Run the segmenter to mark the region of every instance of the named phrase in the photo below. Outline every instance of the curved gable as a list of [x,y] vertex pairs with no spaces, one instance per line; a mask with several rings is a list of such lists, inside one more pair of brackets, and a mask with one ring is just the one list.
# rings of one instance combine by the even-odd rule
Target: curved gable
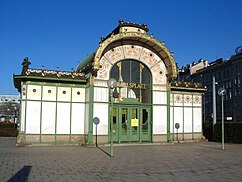
[[167,76],[169,80],[173,79],[177,77],[177,66],[172,54],[164,44],[162,41],[162,43],[160,42],[156,39],[143,33],[133,32],[122,32],[114,35],[113,33],[108,39],[99,44],[99,47],[96,52],[93,62],[93,69],[94,71],[98,71],[100,67],[100,61],[105,52],[106,48],[113,43],[116,42],[124,40],[137,41],[141,43],[145,46],[147,46],[153,48],[157,53],[159,57],[163,60],[167,70]]

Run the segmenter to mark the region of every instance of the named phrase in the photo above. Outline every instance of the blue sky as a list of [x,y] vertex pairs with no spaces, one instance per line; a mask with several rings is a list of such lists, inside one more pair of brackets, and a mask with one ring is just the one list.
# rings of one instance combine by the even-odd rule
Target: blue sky
[[125,22],[146,23],[151,33],[160,41],[164,40],[167,47],[174,52],[174,57],[179,66],[188,64],[201,58],[213,61],[217,58],[221,57],[225,59],[233,55],[236,47],[242,45],[242,0],[172,0],[168,1],[158,0],[124,0],[120,1],[102,0],[4,0],[0,0],[0,61],[1,65],[0,78],[0,94],[18,94],[13,85],[12,74],[21,74],[21,64],[24,58],[28,56],[31,63],[30,68],[41,68],[42,64],[47,69],[55,69],[58,67],[62,70],[70,70],[77,67],[78,61],[83,60],[86,56],[96,49],[101,36],[107,36],[118,24],[118,20],[122,18]]

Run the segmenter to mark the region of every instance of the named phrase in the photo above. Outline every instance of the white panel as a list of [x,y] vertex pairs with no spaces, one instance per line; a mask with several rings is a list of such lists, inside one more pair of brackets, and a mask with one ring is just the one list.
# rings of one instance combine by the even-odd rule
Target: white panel
[[33,101],[29,101],[27,102],[26,117],[26,133],[29,134],[40,134],[40,112],[41,102]]
[[72,116],[71,129],[71,133],[74,134],[84,134],[84,129],[85,113],[85,104],[73,103],[72,106]]
[[107,80],[95,80],[94,83],[95,86],[107,87]]
[[87,88],[85,90],[86,99],[84,100],[87,102],[89,102],[89,93],[90,91],[89,90],[91,89]]
[[101,102],[108,102],[109,89],[107,88],[101,88],[95,87],[94,90],[94,101]]
[[192,95],[184,95],[184,106],[192,106]]
[[177,123],[179,123],[180,127],[178,130],[179,133],[183,133],[183,107],[175,107],[174,110],[174,127],[173,125],[175,133],[177,132],[177,128],[176,130],[175,125]]
[[27,89],[26,84],[23,84],[22,86],[22,90],[21,95],[22,93],[22,99],[26,99],[26,87]]
[[89,122],[88,124],[89,118],[89,104],[85,104],[85,117],[84,130],[85,134],[88,134],[88,130]]
[[191,133],[192,131],[192,118],[193,120],[192,115],[192,110],[191,106],[190,108],[186,108],[185,106],[184,111],[184,132],[187,133]]
[[56,119],[55,121],[56,115],[56,102],[43,102],[42,105],[42,129],[41,133],[44,134],[55,134],[55,123]]
[[194,116],[193,118],[194,122],[194,132],[202,132],[202,113],[201,115],[202,111],[202,108],[193,108],[193,112]]
[[27,102],[23,101],[21,103],[21,122],[20,120],[21,124],[20,123],[21,127],[20,131],[24,131],[25,127],[25,113],[26,115],[25,110],[25,103]]
[[[102,103],[94,103],[94,110],[93,117],[98,117],[100,120],[100,122],[98,126],[97,127],[98,136],[99,135],[107,135],[108,133],[108,108],[109,110],[108,104]],[[93,123],[93,128],[94,134],[96,134],[95,127],[97,126],[94,124]]]
[[57,103],[57,134],[69,134],[70,132],[70,103]]
[[173,101],[174,97],[173,99],[173,94],[170,94],[170,106],[173,106]]
[[167,104],[167,97],[166,92],[159,92],[153,91],[153,104]]
[[43,86],[43,93],[42,100],[55,101],[56,101],[56,87],[50,86]]
[[174,94],[174,99],[173,97],[174,101],[174,105],[177,106],[183,106],[183,95],[181,94]]
[[41,86],[37,85],[28,85],[27,92],[27,99],[36,100],[41,100]]
[[196,106],[200,106],[201,108],[202,104],[202,99],[201,95],[193,95],[193,105]]
[[170,108],[170,132],[173,133],[174,133],[174,128],[173,125],[174,127],[173,114],[173,109],[175,108],[171,107]]
[[85,102],[85,88],[72,88],[72,102]]
[[153,134],[166,134],[167,132],[167,110],[166,106],[153,106]]
[[67,87],[58,87],[58,96],[57,100],[60,101],[70,101],[71,97],[71,88]]
[[155,84],[157,85],[153,85],[153,90],[156,91],[167,91],[167,85],[165,84]]

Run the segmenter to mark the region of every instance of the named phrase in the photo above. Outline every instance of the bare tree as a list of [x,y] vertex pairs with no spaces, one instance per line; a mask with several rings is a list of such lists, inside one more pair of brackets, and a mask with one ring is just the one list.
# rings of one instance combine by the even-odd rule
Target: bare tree
[[19,118],[20,110],[20,105],[19,103],[10,101],[11,102],[4,102],[0,104],[0,116],[2,117],[4,117],[8,120],[6,121],[10,121],[10,119],[12,119]]

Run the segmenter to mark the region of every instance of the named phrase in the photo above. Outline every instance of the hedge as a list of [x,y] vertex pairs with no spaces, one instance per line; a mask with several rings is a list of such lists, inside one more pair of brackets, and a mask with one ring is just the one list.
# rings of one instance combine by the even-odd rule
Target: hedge
[[11,123],[0,123],[0,137],[16,137],[18,135],[17,124]]
[[[242,143],[242,123],[240,122],[225,122],[224,125],[224,139],[225,143]],[[216,123],[214,126],[214,134],[213,131],[213,127],[211,122],[203,125],[203,133],[206,138],[210,141],[219,142],[221,142],[222,134],[222,124],[220,123]]]

